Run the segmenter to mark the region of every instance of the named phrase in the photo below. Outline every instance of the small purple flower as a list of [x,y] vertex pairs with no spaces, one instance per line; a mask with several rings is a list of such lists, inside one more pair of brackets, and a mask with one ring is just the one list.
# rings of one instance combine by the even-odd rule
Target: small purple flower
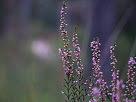
[[73,81],[74,84],[79,82],[77,81]]
[[62,55],[62,49],[61,48],[57,49],[59,50],[59,54]]
[[64,91],[61,91],[62,94],[64,94]]
[[100,90],[96,87],[95,87],[92,89],[94,94],[97,95],[98,95],[99,91]]

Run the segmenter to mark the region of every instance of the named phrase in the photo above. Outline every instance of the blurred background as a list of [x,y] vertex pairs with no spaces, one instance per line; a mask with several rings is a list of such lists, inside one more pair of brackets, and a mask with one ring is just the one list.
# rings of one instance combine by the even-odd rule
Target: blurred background
[[[63,89],[62,85],[65,77],[61,59],[58,53],[58,48],[63,48],[63,41],[62,41],[59,29],[60,21],[59,23],[60,16],[60,12],[62,5],[63,0],[0,0],[0,102],[64,102],[64,96],[60,93]],[[101,69],[104,73],[105,80],[110,84],[111,77],[111,73],[110,71],[112,67],[110,65],[111,59],[110,61],[109,47],[116,41],[118,48],[117,46],[116,54],[118,62],[117,67],[120,71],[120,78],[126,80],[127,64],[130,56],[136,56],[136,0],[66,0],[67,5],[68,7],[67,11],[66,20],[68,24],[67,28],[69,37],[71,39],[73,30],[76,25],[78,27],[78,31],[79,41],[81,49],[81,55],[82,61],[84,65],[86,79],[91,73],[92,62],[91,59],[91,50],[89,46],[91,41],[96,37],[100,37],[101,47],[101,61],[100,63],[102,67]]]

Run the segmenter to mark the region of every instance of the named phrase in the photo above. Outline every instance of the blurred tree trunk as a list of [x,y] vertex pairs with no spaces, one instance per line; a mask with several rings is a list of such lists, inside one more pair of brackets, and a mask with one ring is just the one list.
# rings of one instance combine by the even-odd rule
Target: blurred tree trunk
[[21,44],[22,43],[27,40],[27,37],[29,33],[29,29],[31,17],[32,2],[32,0],[19,0],[18,5],[18,20],[16,28],[17,26],[17,38],[21,40]]
[[13,36],[14,34],[14,37],[17,37],[16,39],[18,40],[16,41],[23,42],[21,41],[26,40],[27,37],[26,36],[28,35],[28,31],[30,20],[31,12],[32,0],[4,0],[3,3],[4,6],[3,13],[4,16],[3,17],[4,21],[3,19],[2,30],[2,32],[5,37],[9,36]]
[[3,23],[4,19],[4,11],[3,13],[4,9],[4,0],[1,0],[0,3],[0,13],[1,11],[0,16],[0,23],[1,21],[0,26],[0,37],[2,35],[3,25],[4,21]]
[[[11,52],[13,56],[14,54],[13,58],[15,62],[16,63],[17,63],[15,68],[16,68],[20,67],[18,66],[21,59],[20,56],[21,55],[23,51],[22,49],[24,48],[24,44],[28,45],[27,44],[27,38],[29,34],[29,33],[28,29],[29,31],[30,18],[31,10],[32,0],[5,0],[3,1],[4,9],[3,8],[4,16],[4,20],[2,26],[3,26],[2,31],[2,32],[4,36],[4,38],[2,38],[2,43],[7,43],[11,47],[10,52]],[[16,72],[12,69],[9,69],[12,71],[9,71],[14,73]],[[15,71],[20,71],[20,69],[19,69]]]
[[1,28],[3,29],[2,32],[4,36],[6,36],[10,34],[8,33],[12,33],[14,29],[15,25],[16,17],[16,9],[17,11],[16,7],[17,9],[16,0],[4,0],[3,2],[4,8],[3,10],[4,14],[3,12],[4,16],[3,26],[2,24],[3,27]]

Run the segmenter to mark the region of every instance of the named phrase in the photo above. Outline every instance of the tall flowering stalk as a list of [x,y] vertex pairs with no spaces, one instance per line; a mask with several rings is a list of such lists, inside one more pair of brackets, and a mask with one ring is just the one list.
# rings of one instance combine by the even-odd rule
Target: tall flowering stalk
[[[102,66],[99,65],[100,59],[99,60],[100,54],[99,46],[102,44],[99,42],[99,38],[96,38],[98,39],[91,42],[91,46],[90,46],[92,49],[92,59],[94,67],[92,68],[93,72],[93,76],[97,78],[96,83],[97,85],[98,83],[99,92],[98,96],[99,98],[99,102],[101,100],[103,102],[107,99],[105,97],[107,92],[108,86],[107,86],[105,81],[104,80],[103,76],[103,72],[101,72],[100,67]],[[89,92],[91,93],[92,96],[94,94],[92,92],[94,91]]]
[[73,64],[72,62],[71,64],[71,59],[70,61],[72,52],[70,49],[68,45],[69,45],[69,41],[68,37],[67,32],[65,29],[65,25],[66,27],[67,25],[65,21],[65,13],[66,15],[65,11],[66,7],[67,9],[66,4],[64,1],[62,9],[60,13],[61,13],[61,20],[60,18],[61,23],[60,27],[61,33],[62,38],[64,42],[64,51],[61,50],[63,49],[59,49],[59,52],[63,59],[64,59],[63,62],[63,67],[65,67],[65,71],[67,75],[68,75],[72,74]]
[[134,102],[132,101],[130,100],[132,99],[136,101],[136,98],[134,90],[135,91],[134,79],[135,73],[134,69],[136,69],[136,62],[134,58],[132,57],[131,56],[129,61],[128,62],[129,67],[128,65],[127,79],[126,84],[126,89],[125,93],[126,101],[130,102]]
[[119,88],[117,84],[119,84],[118,79],[119,81],[119,70],[117,70],[116,66],[117,60],[115,56],[115,49],[117,46],[115,43],[114,45],[110,47],[110,51],[111,55],[110,57],[112,60],[112,62],[110,63],[113,67],[114,68],[110,71],[114,72],[112,74],[112,79],[111,83],[112,83],[110,87],[112,87],[112,95],[111,93],[112,97],[112,102],[119,102],[120,100],[120,96],[119,98],[120,94],[118,91]]
[[77,28],[75,27],[72,40],[73,44],[74,52],[75,59],[72,60],[76,62],[77,62],[77,67],[79,68],[76,69],[77,75],[78,81],[79,79],[78,84],[78,93],[77,98],[78,96],[77,101],[80,102],[82,100],[81,97],[82,92],[83,88],[82,90],[83,80],[83,70],[84,70],[82,62],[81,64],[80,51],[80,46],[79,48],[77,33],[76,32]]
[[61,92],[67,96],[67,100],[65,101],[70,102],[70,97],[71,95],[70,90],[71,86],[70,83],[72,79],[71,78],[71,77],[73,73],[73,63],[71,60],[72,55],[71,57],[72,52],[69,47],[68,44],[69,46],[69,41],[66,29],[65,28],[67,25],[65,19],[65,14],[66,16],[65,10],[67,9],[66,4],[67,3],[63,2],[63,6],[60,13],[61,13],[61,20],[60,18],[61,23],[60,28],[62,38],[64,42],[64,47],[63,51],[60,47],[59,49],[59,53],[61,56],[61,58],[63,62],[63,66],[65,69],[65,73],[67,76],[67,81],[65,78],[66,85],[63,85],[66,87],[67,91],[67,93],[63,92]]
[[133,96],[133,100],[136,101],[136,84],[134,85]]

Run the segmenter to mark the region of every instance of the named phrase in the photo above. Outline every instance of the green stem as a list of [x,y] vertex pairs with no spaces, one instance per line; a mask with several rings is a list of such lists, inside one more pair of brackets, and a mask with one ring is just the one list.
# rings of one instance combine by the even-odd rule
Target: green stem
[[68,94],[67,99],[68,97],[68,102],[70,102],[70,91],[69,87],[70,81],[69,82],[70,75],[69,74],[67,75],[68,79]]

